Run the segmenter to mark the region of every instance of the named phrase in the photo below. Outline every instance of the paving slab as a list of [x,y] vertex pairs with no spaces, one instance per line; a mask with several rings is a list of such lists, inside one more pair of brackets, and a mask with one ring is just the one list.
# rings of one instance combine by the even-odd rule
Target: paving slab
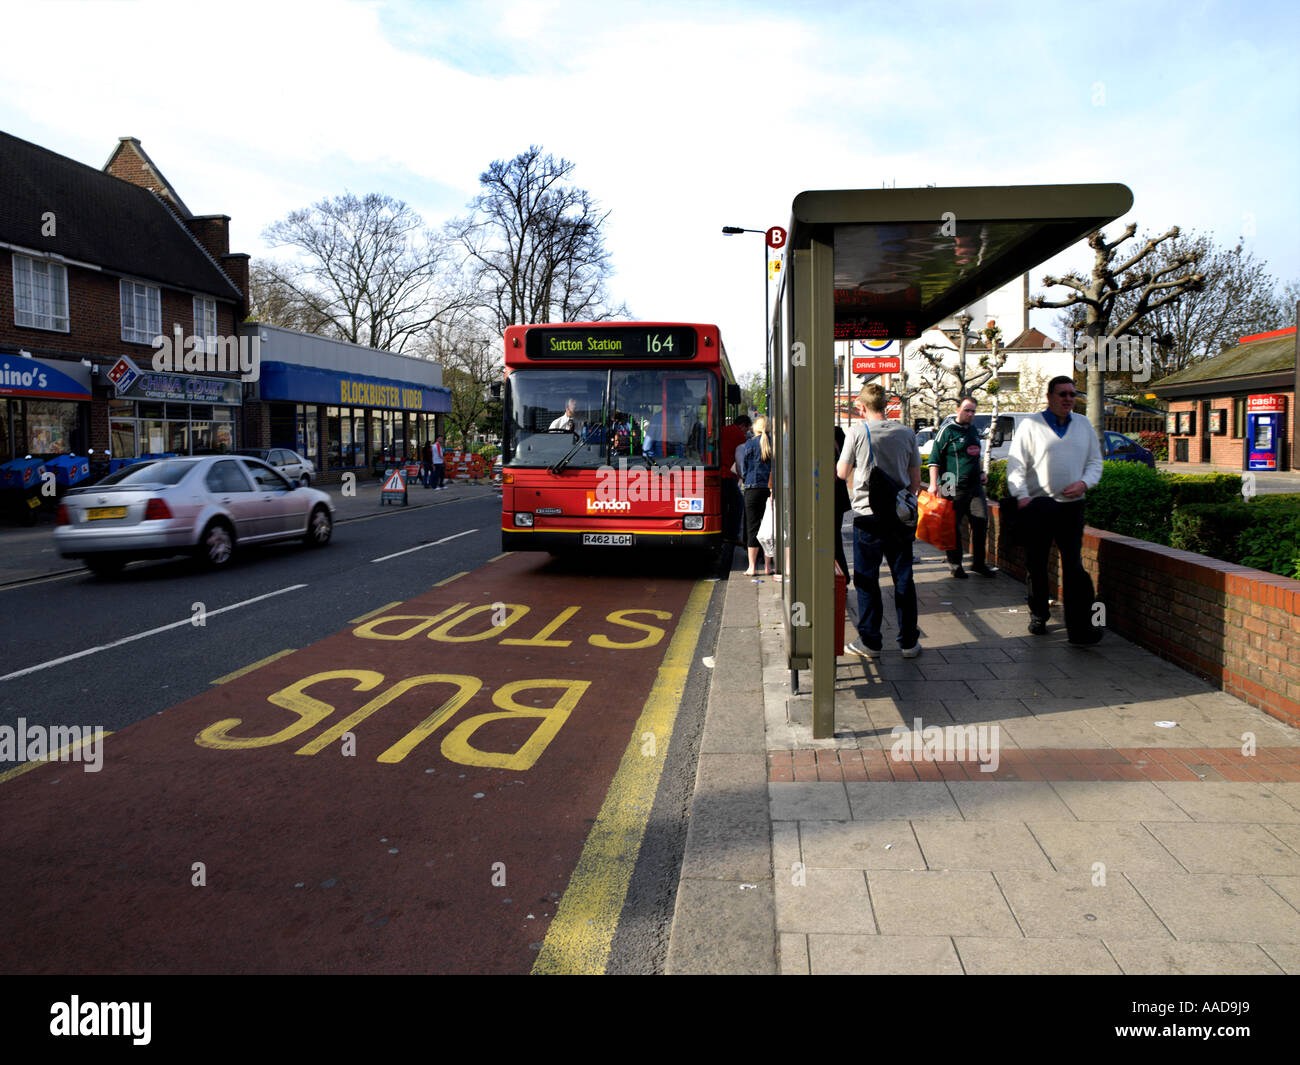
[[1181,806],[1152,782],[1135,781],[1091,782],[1065,781],[1052,784],[1055,791],[1078,821],[1110,821],[1133,822],[1164,821],[1188,821],[1192,818]]
[[845,785],[838,783],[789,783],[775,782],[768,785],[770,801],[770,816],[773,821],[830,820],[849,820],[851,816]]
[[1159,782],[1155,785],[1194,820],[1240,823],[1279,824],[1300,824],[1300,810],[1290,804],[1275,792],[1263,784],[1247,783],[1221,783]]
[[803,821],[799,823],[802,862],[809,868],[847,869],[926,869],[926,862],[909,823],[902,821],[856,821]]
[[929,869],[972,870],[998,870],[1025,869],[1052,871],[1052,866],[1040,845],[1023,823],[988,821],[934,822],[916,821],[912,826]]
[[947,784],[964,818],[970,820],[1014,821],[1025,822],[1034,819],[1069,820],[1074,816],[1054,790],[1052,784],[1045,782],[992,781],[988,783],[952,781]]
[[1106,941],[1106,945],[1124,973],[1131,975],[1280,975],[1285,971],[1259,944],[1226,942],[1189,942],[1165,940],[1119,939]]
[[1182,871],[1183,867],[1152,833],[1151,826],[1139,823],[1102,821],[1046,822],[1035,821],[1027,825],[1057,872],[1093,872],[1099,863],[1108,873],[1132,870]]
[[1178,824],[1151,824],[1149,830],[1187,871],[1192,873],[1269,874],[1300,878],[1300,854],[1284,843],[1263,826],[1250,824],[1214,823],[1191,822]]
[[1079,938],[1033,939],[1005,939],[958,937],[954,942],[966,972],[972,975],[1108,975],[1121,973],[1121,967],[1101,941]]
[[1300,913],[1260,877],[1245,875],[1183,874],[1142,871],[1124,874],[1178,940],[1300,943]]
[[951,938],[943,936],[919,936],[824,934],[809,934],[808,941],[811,974],[816,975],[961,975],[963,968]]
[[997,881],[1027,938],[1087,937],[1092,938],[1159,938],[1170,935],[1156,914],[1122,874],[1106,876],[1104,884],[1098,883],[1096,874],[1079,871],[1048,873],[1024,871],[998,871]]
[[877,929],[872,903],[862,871],[806,868],[798,877],[777,871],[774,881],[776,908],[776,925],[778,932],[846,932],[875,935]]
[[891,820],[961,820],[962,814],[945,782],[851,782],[844,785],[852,810],[854,820],[876,821]]
[[924,929],[927,933],[951,936],[986,936],[1019,937],[1020,930],[992,874],[987,872],[924,871],[868,871],[867,878],[881,933],[890,936],[905,936]]

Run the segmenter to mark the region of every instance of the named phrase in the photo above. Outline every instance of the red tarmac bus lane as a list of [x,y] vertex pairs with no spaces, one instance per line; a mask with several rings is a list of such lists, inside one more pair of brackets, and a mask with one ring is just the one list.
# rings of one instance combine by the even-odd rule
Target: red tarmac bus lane
[[0,940],[3,972],[83,973],[529,972],[694,586],[692,580],[551,574],[537,555],[511,555],[106,738],[101,771],[87,774],[79,763],[52,763],[0,784]]

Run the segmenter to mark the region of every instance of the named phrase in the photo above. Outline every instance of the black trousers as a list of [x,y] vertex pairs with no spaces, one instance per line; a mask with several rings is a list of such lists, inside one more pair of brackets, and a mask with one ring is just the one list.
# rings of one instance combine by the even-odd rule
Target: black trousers
[[[973,567],[982,567],[985,563],[987,535],[987,506],[982,487],[974,489],[966,488],[958,488],[953,497],[958,535],[957,547],[947,552],[947,561],[950,566],[961,565],[963,555],[960,525],[964,517],[968,522],[971,534],[971,559]],[[971,504],[978,500],[973,511]]]
[[1050,617],[1047,571],[1051,547],[1055,543],[1061,560],[1064,608],[1068,639],[1086,642],[1094,633],[1092,619],[1094,599],[1093,583],[1081,560],[1085,504],[1083,500],[1063,503],[1047,498],[1035,498],[1017,513],[1017,525],[1027,556],[1027,601],[1030,614],[1046,622]]

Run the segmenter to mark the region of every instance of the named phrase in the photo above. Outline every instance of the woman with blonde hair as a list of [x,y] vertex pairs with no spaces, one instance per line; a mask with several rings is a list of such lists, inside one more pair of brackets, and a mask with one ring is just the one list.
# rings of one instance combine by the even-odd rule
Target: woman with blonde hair
[[[749,563],[746,575],[755,576],[760,547],[757,534],[770,495],[772,450],[770,438],[767,432],[767,418],[760,416],[754,420],[752,427],[754,434],[741,451],[742,467],[740,471],[744,494],[745,528],[745,542],[748,549]],[[773,574],[773,560],[765,555],[765,575]]]

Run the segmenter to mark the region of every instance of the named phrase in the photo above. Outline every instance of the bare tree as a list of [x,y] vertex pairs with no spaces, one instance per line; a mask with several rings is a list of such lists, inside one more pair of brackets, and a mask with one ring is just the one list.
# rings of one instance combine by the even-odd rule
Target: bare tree
[[508,325],[558,321],[595,320],[628,316],[626,306],[609,307],[606,285],[612,271],[602,232],[609,213],[601,211],[590,193],[568,183],[575,164],[544,153],[540,147],[532,146],[511,160],[496,160],[479,176],[483,192],[470,203],[470,214],[449,224],[447,233],[465,251],[470,280],[487,315],[486,323],[501,333]]
[[[1152,348],[1154,377],[1158,379],[1216,355],[1235,344],[1241,336],[1276,328],[1279,322],[1290,318],[1295,303],[1285,309],[1285,290],[1281,296],[1274,295],[1274,280],[1240,242],[1232,249],[1217,246],[1209,234],[1181,234],[1159,247],[1151,258],[1152,266],[1167,266],[1192,255],[1205,279],[1202,289],[1186,292],[1181,299],[1150,310],[1133,324],[1132,331],[1155,340]],[[1084,324],[1082,305],[1067,308],[1058,322],[1064,332],[1082,332]],[[1127,317],[1136,305],[1140,293],[1132,289],[1116,300],[1112,316]]]
[[1101,229],[1091,234],[1086,241],[1094,253],[1094,264],[1089,278],[1073,272],[1062,277],[1044,277],[1044,286],[1062,286],[1072,291],[1065,299],[1051,301],[1040,295],[1026,301],[1029,308],[1061,308],[1082,306],[1085,338],[1084,355],[1076,357],[1076,368],[1081,357],[1086,359],[1087,373],[1088,417],[1099,437],[1104,428],[1105,394],[1104,371],[1112,366],[1110,356],[1116,349],[1113,341],[1130,333],[1148,315],[1176,302],[1186,293],[1201,291],[1207,276],[1194,270],[1200,255],[1193,250],[1170,255],[1165,262],[1155,257],[1160,244],[1176,239],[1181,231],[1175,226],[1159,237],[1149,238],[1135,254],[1116,264],[1117,248],[1136,233],[1136,224],[1130,224],[1116,241],[1107,242]]
[[493,386],[502,383],[503,369],[499,338],[492,336],[467,313],[462,311],[449,316],[448,322],[436,322],[419,340],[416,351],[421,357],[437,361],[443,366],[443,384],[451,391],[450,410],[445,419],[450,440],[467,445],[473,432],[495,411],[499,419],[500,410],[499,399],[493,397]]
[[402,352],[410,342],[458,303],[441,282],[448,249],[437,235],[425,229],[419,214],[403,202],[374,192],[361,198],[348,193],[295,212],[264,230],[263,237],[278,247],[292,248],[301,255],[296,262],[267,262],[266,282],[298,301],[305,316],[320,322],[319,332],[355,343]]
[[269,325],[316,334],[329,331],[329,319],[315,299],[306,297],[290,288],[276,277],[277,264],[264,259],[255,259],[250,263],[249,280],[250,297],[248,319]]

